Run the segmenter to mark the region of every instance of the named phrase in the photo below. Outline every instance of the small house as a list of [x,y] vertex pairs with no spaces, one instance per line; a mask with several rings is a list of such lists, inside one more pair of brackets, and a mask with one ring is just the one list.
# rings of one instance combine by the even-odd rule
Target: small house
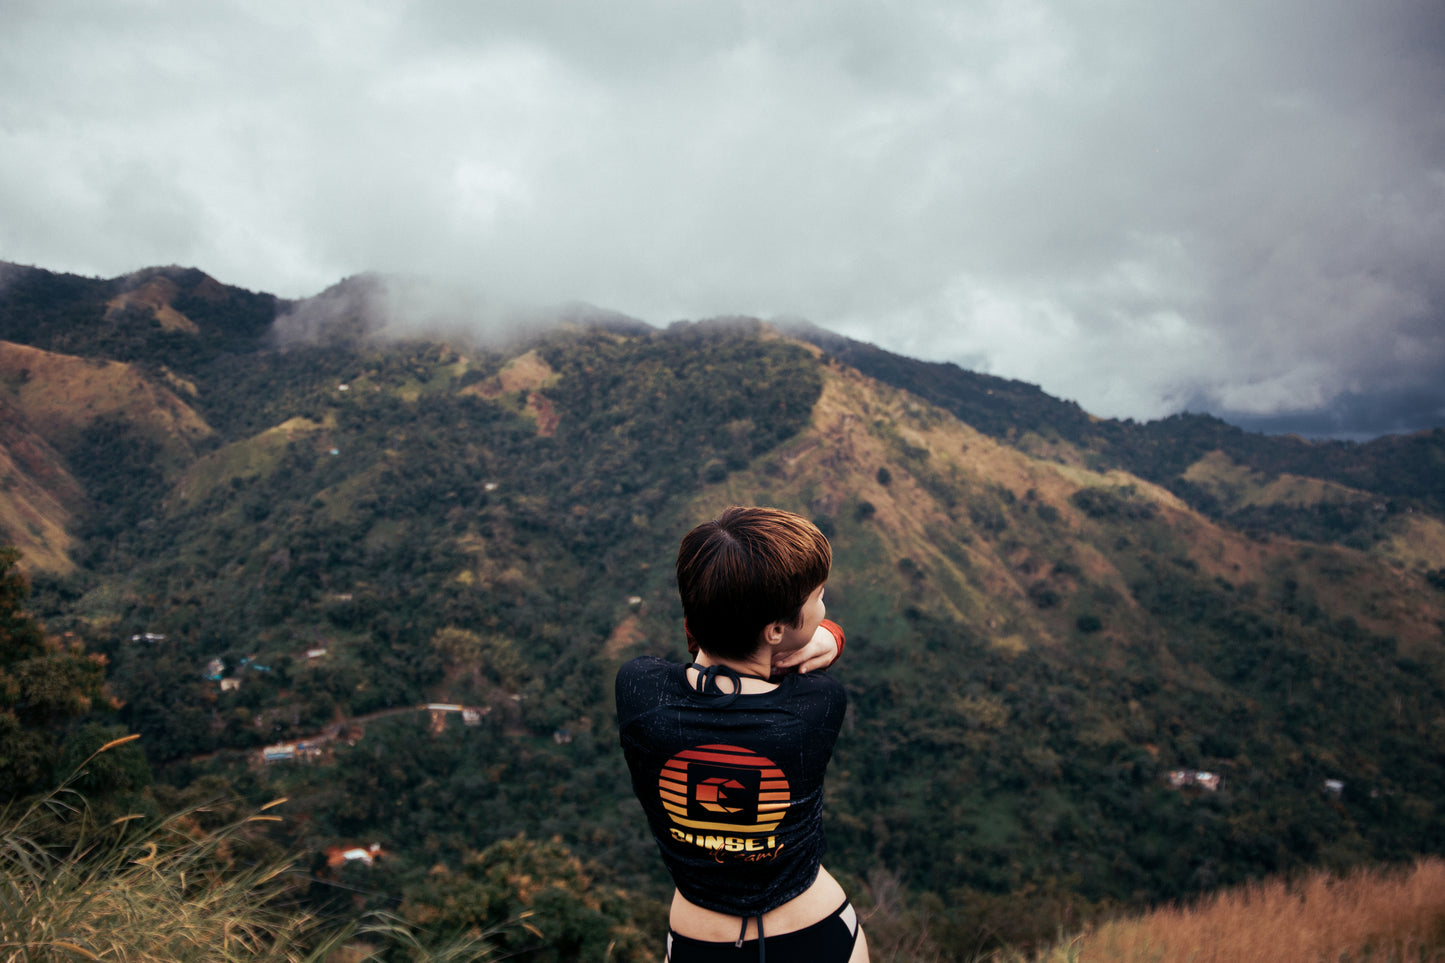
[[377,843],[373,843],[366,847],[356,847],[334,846],[326,849],[325,854],[328,867],[335,868],[354,863],[370,867],[377,860],[385,856],[384,849]]
[[1210,792],[1216,792],[1221,786],[1221,777],[1216,773],[1186,769],[1176,769],[1168,771],[1167,778],[1171,787],[1177,789],[1200,789]]

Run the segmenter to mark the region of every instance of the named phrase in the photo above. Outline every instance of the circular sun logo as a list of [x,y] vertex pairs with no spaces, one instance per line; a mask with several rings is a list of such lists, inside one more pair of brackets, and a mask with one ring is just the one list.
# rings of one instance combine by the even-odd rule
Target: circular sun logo
[[769,759],[742,747],[715,744],[696,747],[678,753],[664,764],[659,776],[659,791],[663,805],[675,823],[696,830],[725,830],[737,832],[770,832],[781,822],[791,801],[789,783],[783,771]]

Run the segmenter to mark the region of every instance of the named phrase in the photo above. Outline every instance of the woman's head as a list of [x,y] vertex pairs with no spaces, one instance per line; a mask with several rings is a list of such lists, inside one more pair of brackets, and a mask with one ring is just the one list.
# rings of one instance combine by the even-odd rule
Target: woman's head
[[815,525],[798,515],[773,508],[727,508],[717,519],[695,527],[682,541],[677,561],[677,578],[688,629],[703,650],[720,658],[737,659],[750,657],[758,648],[764,628],[775,622],[797,625],[806,599],[827,579],[831,566],[831,546]]

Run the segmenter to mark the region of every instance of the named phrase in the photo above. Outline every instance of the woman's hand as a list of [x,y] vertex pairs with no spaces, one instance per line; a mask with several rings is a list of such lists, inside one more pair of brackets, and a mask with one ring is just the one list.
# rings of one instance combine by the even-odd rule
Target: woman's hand
[[803,646],[793,651],[776,655],[772,663],[772,667],[775,674],[796,670],[800,674],[829,667],[837,658],[840,650],[837,640],[831,631],[821,625],[815,631],[811,640]]

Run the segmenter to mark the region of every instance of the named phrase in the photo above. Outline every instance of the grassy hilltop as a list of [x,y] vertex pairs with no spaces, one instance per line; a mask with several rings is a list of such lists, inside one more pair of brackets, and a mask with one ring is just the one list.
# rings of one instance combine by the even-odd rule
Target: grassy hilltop
[[[682,652],[670,560],[684,530],[730,503],[770,503],[812,516],[836,546],[828,605],[850,634],[842,678],[853,703],[829,778],[829,862],[885,920],[926,928],[929,953],[960,960],[997,941],[1021,944],[1110,911],[1190,898],[1271,875],[1405,861],[1445,849],[1445,658],[1444,431],[1353,446],[1264,438],[1195,415],[1142,425],[1098,420],[1029,386],[901,358],[814,330],[780,331],[744,318],[675,325],[664,331],[586,311],[489,345],[454,332],[423,341],[381,338],[366,283],[340,287],[305,340],[279,341],[274,322],[317,313],[174,267],[107,282],[10,267],[0,288],[0,529],[22,552],[47,629],[106,659],[109,691],[120,705],[65,724],[110,723],[138,733],[162,794],[223,786],[256,803],[291,796],[282,842],[315,855],[311,901],[334,907],[336,882],[430,925],[488,926],[541,900],[517,879],[547,877],[591,898],[578,917],[536,919],[557,958],[576,958],[598,933],[623,943],[656,919],[666,884],[629,789],[612,727],[611,674],[633,654]],[[378,841],[388,856],[369,870],[326,867],[327,846]],[[308,762],[261,763],[261,748],[301,740]],[[414,709],[425,702],[471,707],[477,724]]]

